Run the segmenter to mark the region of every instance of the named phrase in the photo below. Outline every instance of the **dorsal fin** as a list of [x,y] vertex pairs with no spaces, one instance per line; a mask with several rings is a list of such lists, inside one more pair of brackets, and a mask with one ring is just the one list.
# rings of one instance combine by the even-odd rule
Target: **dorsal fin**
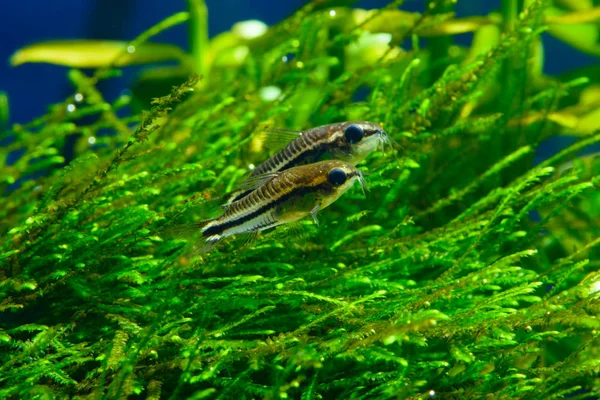
[[276,128],[270,128],[265,130],[261,133],[259,135],[265,147],[266,148],[272,151],[278,151],[282,149],[286,146],[292,141],[300,137],[303,133],[300,131],[284,129]]
[[247,179],[239,183],[235,188],[235,190],[251,191],[256,189],[272,179],[279,174],[275,172],[273,173],[268,173],[255,175],[251,176]]

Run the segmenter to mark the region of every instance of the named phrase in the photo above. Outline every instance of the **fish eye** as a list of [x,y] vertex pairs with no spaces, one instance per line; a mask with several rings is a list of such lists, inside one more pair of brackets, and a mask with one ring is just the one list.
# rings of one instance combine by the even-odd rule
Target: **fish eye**
[[330,170],[328,177],[328,181],[334,186],[339,186],[343,184],[344,184],[347,179],[347,173],[342,170],[338,168],[337,168]]
[[348,126],[345,130],[344,134],[347,140],[350,144],[353,144],[361,141],[365,134],[364,130],[360,126],[353,124]]

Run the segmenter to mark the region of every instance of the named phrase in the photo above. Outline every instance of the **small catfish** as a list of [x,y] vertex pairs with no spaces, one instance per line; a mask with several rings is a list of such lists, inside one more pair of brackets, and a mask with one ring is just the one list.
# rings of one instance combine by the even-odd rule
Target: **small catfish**
[[297,221],[309,215],[318,223],[317,213],[334,202],[358,180],[364,190],[363,175],[352,164],[338,160],[329,160],[287,169],[280,172],[259,176],[245,185],[244,190],[252,190],[248,195],[230,204],[221,216],[196,224],[201,230],[204,245],[198,247],[199,252],[206,252],[225,237],[240,234],[249,234],[252,240],[259,231]]
[[[382,152],[385,143],[390,143],[391,139],[379,125],[373,122],[363,121],[352,121],[325,125],[313,128],[302,132],[286,130],[274,130],[270,132],[270,138],[279,141],[287,139],[292,139],[285,147],[253,170],[249,178],[277,172],[293,167],[317,161],[326,153],[330,154],[336,159],[342,160],[354,165],[362,161],[381,144]],[[239,189],[231,193],[223,207],[227,208],[231,203],[242,198],[251,192],[247,189]]]

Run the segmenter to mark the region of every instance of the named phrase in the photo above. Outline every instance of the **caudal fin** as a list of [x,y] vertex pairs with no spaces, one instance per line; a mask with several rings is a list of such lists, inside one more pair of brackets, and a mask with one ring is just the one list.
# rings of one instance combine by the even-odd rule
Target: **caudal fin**
[[222,235],[216,235],[204,236],[203,233],[204,229],[208,227],[210,223],[214,221],[214,219],[209,219],[203,221],[191,223],[180,224],[169,227],[163,230],[164,235],[172,239],[190,241],[194,240],[194,236],[200,236],[194,244],[193,249],[193,253],[207,253],[222,239]]

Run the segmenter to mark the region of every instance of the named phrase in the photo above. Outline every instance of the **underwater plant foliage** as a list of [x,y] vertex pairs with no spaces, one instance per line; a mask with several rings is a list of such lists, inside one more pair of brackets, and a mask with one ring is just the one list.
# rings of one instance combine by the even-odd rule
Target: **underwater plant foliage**
[[[571,2],[505,1],[498,16],[455,18],[452,1],[430,1],[422,14],[403,13],[401,0],[375,11],[352,9],[339,2],[314,1],[283,21],[250,38],[233,31],[206,41],[206,6],[191,0],[189,11],[167,19],[120,49],[134,49],[173,24],[189,21],[192,51],[177,65],[143,70],[132,93],[109,102],[97,88],[98,82],[115,77],[128,63],[101,61],[93,74],[80,72],[77,50],[52,43],[53,54],[44,60],[74,67],[68,73],[74,95],[28,124],[8,126],[8,105],[2,107],[3,123],[0,182],[0,398],[157,399],[371,399],[594,398],[599,387],[600,349],[600,228],[599,161],[580,152],[599,141],[600,74],[577,70],[565,77],[544,75],[541,36],[569,25],[598,29],[598,8],[568,8]],[[261,138],[267,127],[301,129],[346,120],[377,121],[396,142],[394,148],[375,152],[359,165],[370,187],[365,195],[356,187],[319,215],[319,226],[306,219],[299,228],[279,227],[246,244],[230,240],[207,254],[193,253],[194,237],[168,235],[169,229],[215,216],[212,204],[242,181],[250,169],[272,154]],[[534,156],[541,142],[559,135],[579,136],[573,144],[534,166]],[[454,33],[475,32],[471,48],[454,45]],[[69,137],[75,140],[73,160],[64,160]],[[16,151],[24,154],[9,166],[5,160]],[[592,48],[587,36],[577,50]]]

